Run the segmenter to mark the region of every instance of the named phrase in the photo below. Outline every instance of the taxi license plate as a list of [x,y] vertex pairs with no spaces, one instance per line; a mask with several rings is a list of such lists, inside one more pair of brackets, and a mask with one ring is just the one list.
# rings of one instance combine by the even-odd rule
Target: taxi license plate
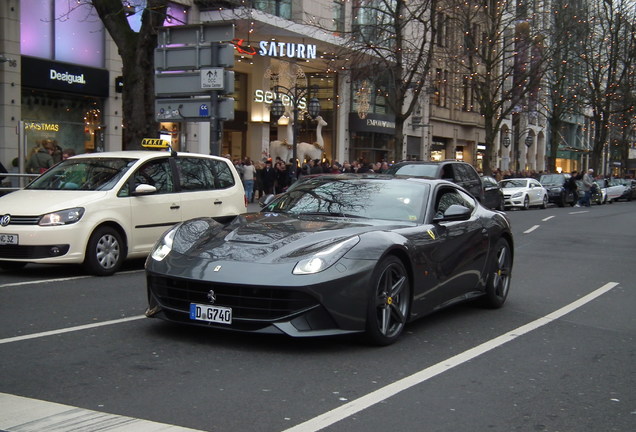
[[232,309],[227,307],[191,303],[190,308],[190,319],[194,320],[211,322],[225,324],[232,324]]
[[0,245],[17,245],[18,243],[18,238],[19,238],[17,234],[0,234]]

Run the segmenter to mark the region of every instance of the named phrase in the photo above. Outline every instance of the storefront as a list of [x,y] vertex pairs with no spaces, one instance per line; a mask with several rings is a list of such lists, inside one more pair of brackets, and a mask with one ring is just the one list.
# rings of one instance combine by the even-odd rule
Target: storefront
[[103,113],[105,100],[108,96],[109,74],[107,70],[22,56],[22,73],[21,116],[24,127],[27,154],[44,140],[49,140],[62,149],[71,149],[77,153],[104,151],[104,132]]
[[395,116],[370,113],[361,118],[358,113],[349,113],[349,120],[350,142],[349,161],[358,160],[366,163],[384,161],[390,162],[395,161],[396,157],[395,152]]
[[[255,160],[270,157],[270,144],[275,141],[285,142],[291,147],[295,127],[296,143],[316,144],[322,150],[321,159],[334,159],[335,107],[337,78],[335,73],[328,73],[322,70],[324,66],[320,60],[289,57],[286,51],[276,52],[270,49],[265,52],[257,48],[263,44],[257,41],[250,43],[243,41],[236,48],[235,63],[234,120],[223,123],[222,154],[229,154],[234,158],[250,157]],[[279,119],[271,115],[272,103],[280,99],[284,108],[284,114]],[[309,116],[308,105],[311,98],[318,99],[320,107],[318,116]],[[305,42],[305,51],[313,52],[317,50],[316,46]],[[263,40],[269,39],[269,35],[262,34],[256,37]],[[298,119],[297,124],[293,123],[295,110]],[[280,43],[285,46],[293,43]],[[296,56],[299,49],[296,45]]]

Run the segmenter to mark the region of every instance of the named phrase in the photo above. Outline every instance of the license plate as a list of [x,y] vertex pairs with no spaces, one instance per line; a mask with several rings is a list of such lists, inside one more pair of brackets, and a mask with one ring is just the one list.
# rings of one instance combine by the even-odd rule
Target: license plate
[[0,245],[17,245],[18,243],[18,235],[16,234],[0,234]]
[[191,303],[190,308],[190,319],[224,324],[232,324],[232,309],[227,307]]

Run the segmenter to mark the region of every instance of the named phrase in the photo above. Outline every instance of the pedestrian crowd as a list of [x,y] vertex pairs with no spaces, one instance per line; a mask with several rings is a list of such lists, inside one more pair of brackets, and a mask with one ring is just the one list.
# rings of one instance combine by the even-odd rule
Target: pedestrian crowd
[[266,158],[260,161],[255,161],[248,157],[241,159],[233,158],[227,153],[225,157],[232,160],[243,182],[248,203],[267,195],[282,193],[295,181],[303,176],[321,174],[362,173],[385,173],[390,166],[386,161],[371,163],[360,160],[350,162],[345,160],[342,164],[337,161],[308,160],[294,170],[290,161],[286,162],[277,157],[274,161]]

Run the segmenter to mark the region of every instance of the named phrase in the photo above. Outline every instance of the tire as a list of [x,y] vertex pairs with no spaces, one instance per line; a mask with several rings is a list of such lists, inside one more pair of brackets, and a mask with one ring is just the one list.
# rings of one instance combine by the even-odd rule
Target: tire
[[385,346],[396,342],[402,333],[409,316],[411,297],[410,281],[406,270],[402,262],[396,256],[388,256],[377,265],[372,276],[373,286],[367,308],[366,335],[367,340],[374,345]]
[[110,227],[105,226],[97,228],[92,234],[87,245],[84,266],[87,271],[98,276],[109,276],[118,271],[124,261],[125,255],[123,242],[120,234],[114,229]]
[[502,197],[500,197],[498,207],[497,205],[497,210],[504,211],[505,211],[505,199]]
[[4,270],[5,271],[16,271],[20,270],[26,266],[27,264],[26,262],[8,261],[0,261],[0,269]]
[[529,201],[529,197],[526,195],[524,199],[523,205],[522,208],[524,210],[528,210],[530,207]]
[[544,195],[543,200],[541,207],[542,209],[546,209],[548,204],[548,198],[549,197],[545,196]]
[[509,243],[504,238],[500,238],[497,243],[489,264],[485,294],[482,298],[482,303],[485,307],[492,308],[501,308],[506,301],[509,290],[512,267],[512,250]]

